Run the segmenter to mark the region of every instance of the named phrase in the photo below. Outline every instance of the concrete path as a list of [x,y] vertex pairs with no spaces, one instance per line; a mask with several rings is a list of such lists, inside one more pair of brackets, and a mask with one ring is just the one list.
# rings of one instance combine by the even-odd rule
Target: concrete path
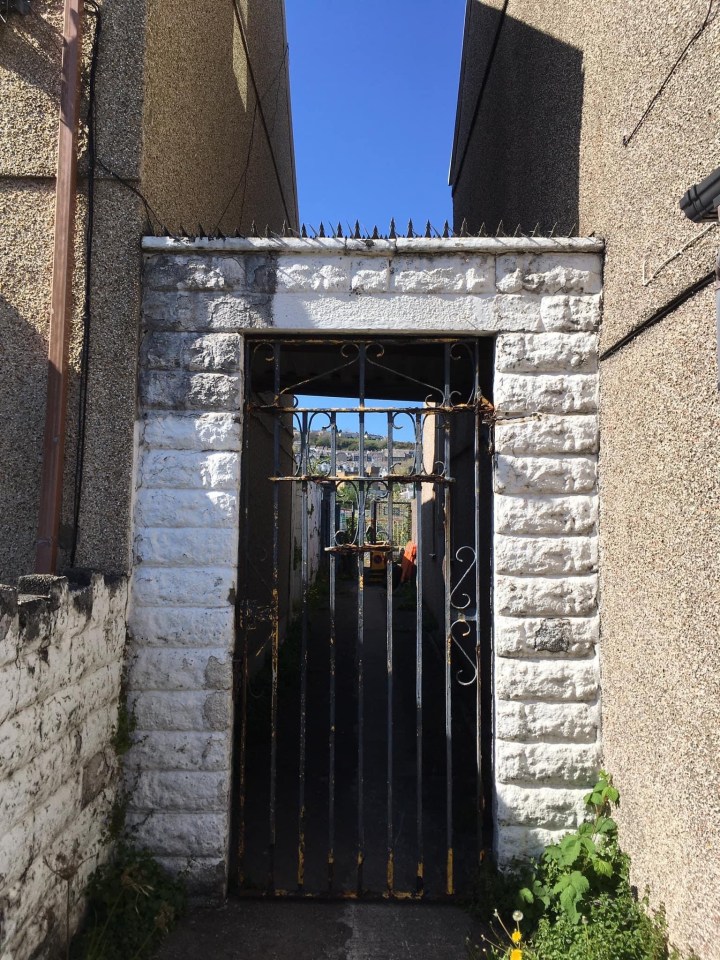
[[473,922],[463,910],[453,906],[422,904],[382,904],[231,901],[221,908],[196,910],[173,932],[159,953],[157,960],[467,960],[466,937],[474,935]]

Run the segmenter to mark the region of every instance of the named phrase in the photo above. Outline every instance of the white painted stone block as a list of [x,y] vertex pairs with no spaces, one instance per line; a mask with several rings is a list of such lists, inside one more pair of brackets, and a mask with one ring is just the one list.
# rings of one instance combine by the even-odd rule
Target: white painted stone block
[[177,413],[159,414],[149,412],[141,423],[142,442],[149,449],[162,449],[208,451],[239,450],[241,441],[240,423],[236,414],[228,413],[181,414]]
[[494,390],[494,402],[501,415],[517,415],[522,416],[533,413],[568,414],[594,413],[597,409],[598,399],[598,375],[592,374],[567,376],[553,375],[525,375],[500,373],[496,376]]
[[131,827],[139,845],[147,848],[152,854],[164,856],[188,857],[213,857],[224,858],[227,849],[228,827],[228,815],[219,813],[174,813],[156,812],[150,817],[143,813],[130,813],[127,818],[128,826]]
[[596,701],[599,687],[599,665],[597,660],[544,660],[537,662],[514,659],[498,658],[495,667],[495,680],[496,696],[501,700],[563,701],[582,702]]
[[179,255],[146,256],[145,271],[145,283],[151,290],[229,290],[243,288],[246,277],[243,257],[209,255],[190,251]]
[[147,563],[154,566],[229,566],[234,567],[237,563],[238,547],[238,532],[232,528],[211,529],[193,528],[149,528],[141,531],[136,538],[134,546],[134,555],[137,563]]
[[181,357],[183,366],[189,370],[201,370],[221,372],[230,372],[237,371],[242,365],[242,338],[236,333],[207,333],[200,336],[185,335],[182,340]]
[[234,603],[234,593],[236,581],[236,571],[231,567],[151,567],[143,564],[135,573],[133,580],[133,590],[135,602],[140,605],[156,606],[161,605],[221,607]]
[[513,577],[498,575],[495,579],[495,599],[496,611],[504,616],[531,617],[543,616],[556,617],[590,616],[595,612],[597,604],[597,575],[581,577],[565,577],[557,579],[528,577]]
[[538,255],[526,253],[505,255],[498,257],[496,267],[497,288],[506,292],[515,292],[525,290],[536,293],[546,293],[553,294],[562,293],[592,294],[600,292],[602,284],[601,272],[602,266],[600,257],[587,254],[552,254],[546,253]]
[[187,488],[217,490],[238,488],[239,482],[239,454],[232,452],[210,452],[151,450],[144,453],[140,467],[140,481],[145,488]]
[[215,691],[152,691],[148,692],[136,691],[130,696],[136,716],[138,731],[228,731],[231,719],[231,699],[228,693]]
[[596,487],[597,463],[596,458],[580,456],[569,458],[539,457],[511,457],[501,454],[496,456],[494,476],[496,492],[506,494],[546,494],[559,495],[592,493]]
[[166,771],[146,770],[138,774],[131,798],[131,809],[135,811],[194,812],[201,814],[226,813],[228,809],[229,793],[229,775],[227,771],[216,772],[189,770],[174,770]]
[[569,789],[540,787],[534,788],[501,783],[497,785],[496,796],[497,822],[502,825],[537,827],[553,830],[567,829],[571,826],[575,826],[583,820],[586,812],[584,797],[588,795],[586,789]]
[[229,604],[222,608],[192,607],[139,607],[135,605],[132,611],[129,627],[136,645],[181,647],[186,646],[193,648],[212,647],[230,649],[234,642],[234,608]]
[[597,498],[593,496],[545,497],[497,496],[494,503],[495,509],[495,528],[498,533],[511,534],[525,534],[542,536],[569,535],[587,535],[596,532],[597,522]]
[[542,298],[541,311],[542,329],[546,331],[563,331],[570,332],[575,331],[598,332],[601,315],[601,296],[546,296]]
[[139,648],[132,661],[130,678],[133,688],[140,690],[197,690],[230,689],[232,684],[232,661],[226,649],[203,649],[199,650],[158,648]]
[[580,703],[565,702],[555,703],[542,702],[528,703],[521,701],[497,700],[496,705],[495,726],[497,738],[508,741],[530,742],[534,741],[551,742],[559,742],[596,743],[599,737],[600,725],[600,708],[598,702]]
[[346,292],[350,289],[350,272],[349,263],[346,258],[334,258],[329,260],[310,258],[299,259],[280,257],[277,262],[276,289],[279,293],[292,293],[312,291],[335,292],[339,291]]
[[135,527],[202,528],[237,527],[238,521],[238,506],[237,495],[228,491],[168,490],[140,488],[137,493],[135,508]]
[[229,770],[231,762],[229,737],[224,733],[181,731],[147,731],[137,735],[135,744],[124,758],[124,766],[129,771],[141,769],[206,771],[217,772]]
[[494,567],[497,573],[516,575],[528,574],[534,576],[570,574],[574,575],[594,572],[597,568],[598,556],[598,542],[596,537],[554,538],[543,538],[513,537],[497,535],[494,542]]
[[506,825],[497,831],[496,848],[496,853],[498,864],[501,868],[510,867],[516,863],[525,863],[528,859],[538,856],[547,845],[558,842],[568,832],[569,826],[565,829],[552,830],[522,826],[514,826]]
[[574,334],[554,333],[524,334],[500,334],[496,341],[496,370],[503,372],[528,373],[559,372],[567,376],[574,372],[585,373],[597,371],[597,337],[591,334],[581,333]]
[[571,657],[586,657],[592,655],[599,640],[599,618],[595,616],[586,618],[529,618],[525,619],[497,616],[495,620],[494,638],[496,655],[500,657],[533,657],[538,658],[558,656]]
[[430,294],[396,294],[362,297],[354,295],[278,294],[273,299],[273,325],[278,328],[298,331],[329,330],[336,332],[364,333],[368,331],[438,332],[493,334],[501,330],[541,330],[540,301],[534,297],[515,298],[494,295]]
[[484,293],[493,291],[494,264],[491,258],[471,260],[470,258],[429,256],[425,257],[400,257],[391,260],[392,288],[395,292],[410,293],[459,293],[463,292]]
[[373,259],[369,258],[352,259],[350,264],[351,280],[351,291],[356,294],[379,294],[388,292],[390,281],[390,268],[389,261],[384,258]]
[[516,456],[528,455],[537,456],[549,454],[576,453],[598,453],[598,426],[596,414],[559,416],[544,414],[538,414],[527,418],[497,422],[494,429],[494,448],[497,453]]
[[497,778],[500,783],[525,783],[539,786],[544,785],[590,787],[595,782],[600,764],[599,744],[531,743],[525,744],[497,739],[495,749],[495,758]]

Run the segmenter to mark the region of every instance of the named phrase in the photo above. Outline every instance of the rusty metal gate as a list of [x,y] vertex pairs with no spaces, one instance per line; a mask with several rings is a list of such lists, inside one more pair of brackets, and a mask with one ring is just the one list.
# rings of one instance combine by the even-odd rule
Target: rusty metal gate
[[233,843],[235,889],[248,895],[417,898],[450,897],[469,883],[488,840],[489,643],[484,624],[489,602],[489,492],[487,424],[492,407],[483,388],[487,340],[438,338],[316,339],[247,339],[246,352],[237,666],[235,682],[236,732]]

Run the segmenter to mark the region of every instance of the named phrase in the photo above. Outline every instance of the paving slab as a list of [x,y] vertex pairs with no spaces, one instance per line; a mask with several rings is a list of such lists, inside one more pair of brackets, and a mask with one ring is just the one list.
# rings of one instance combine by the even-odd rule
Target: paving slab
[[230,901],[222,907],[197,909],[181,922],[162,947],[156,960],[306,960],[467,960],[466,938],[475,933],[472,919],[460,908],[448,905]]

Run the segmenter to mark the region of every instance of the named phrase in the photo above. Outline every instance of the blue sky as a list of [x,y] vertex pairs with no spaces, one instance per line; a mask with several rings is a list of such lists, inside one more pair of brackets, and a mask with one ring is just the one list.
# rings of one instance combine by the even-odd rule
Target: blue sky
[[[359,398],[346,398],[298,395],[298,406],[319,408],[332,407],[355,407]],[[386,438],[388,430],[387,415],[374,413],[365,415],[365,432]],[[415,437],[409,415],[402,415],[397,420],[393,430],[394,441],[402,440],[412,441]],[[365,405],[384,408],[397,407],[423,407],[422,403],[411,401],[392,401],[368,399]],[[359,426],[357,414],[337,414],[338,429],[357,433]],[[315,418],[311,428],[321,430],[327,428],[328,422],[325,416]]]
[[375,223],[385,232],[392,215],[403,233],[410,217],[419,232],[428,218],[439,230],[446,218],[452,223],[450,190],[447,183],[455,116],[465,5],[465,0],[286,0],[293,120],[301,221],[317,226],[320,220],[353,224],[356,218],[369,231]]

